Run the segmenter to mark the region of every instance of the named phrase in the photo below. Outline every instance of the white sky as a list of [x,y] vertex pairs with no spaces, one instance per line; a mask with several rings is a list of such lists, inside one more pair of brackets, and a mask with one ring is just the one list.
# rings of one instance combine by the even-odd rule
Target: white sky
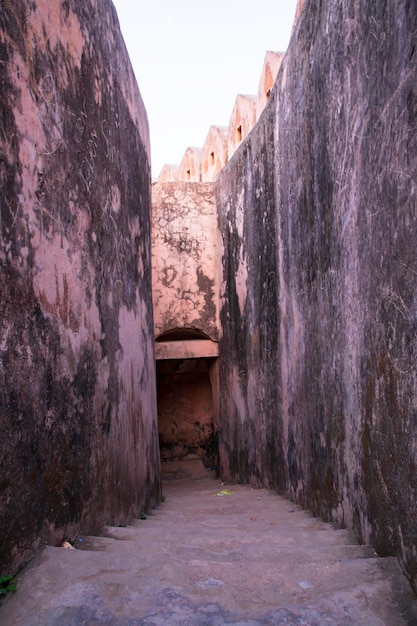
[[289,42],[297,0],[114,0],[122,31],[147,112],[150,126],[152,165],[152,176],[156,179],[165,163],[179,164],[187,147],[203,147],[210,125],[227,126],[237,94],[256,94],[266,51],[285,51]]

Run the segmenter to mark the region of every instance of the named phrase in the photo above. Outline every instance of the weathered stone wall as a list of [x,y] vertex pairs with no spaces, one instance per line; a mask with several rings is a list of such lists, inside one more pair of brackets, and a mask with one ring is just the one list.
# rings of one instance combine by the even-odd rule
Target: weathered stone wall
[[157,183],[153,185],[152,210],[152,260],[155,337],[176,328],[190,328],[199,330],[213,340],[218,340],[217,276],[218,272],[217,250],[217,218],[213,183]]
[[221,309],[220,376],[220,450],[224,477],[268,485],[287,492],[317,513],[353,528],[361,540],[373,543],[380,554],[398,554],[413,582],[417,584],[417,428],[416,331],[417,299],[416,213],[417,69],[417,4],[405,1],[336,3],[305,1],[269,103],[260,121],[218,178],[219,227],[223,237],[223,279],[225,286]]
[[149,138],[147,118],[122,39],[114,7],[109,0],[32,2],[5,0],[0,13],[0,184],[1,193],[0,254],[0,564],[15,569],[44,541],[57,543],[78,533],[97,530],[105,522],[119,523],[156,501],[159,493],[159,465],[150,270],[150,183]]
[[220,312],[220,326],[221,330],[219,367],[220,399],[219,443],[222,475],[229,481],[240,481],[285,487],[283,450],[280,446],[282,426],[277,413],[279,397],[278,382],[279,334],[277,313],[278,309],[276,222],[274,187],[274,110],[269,106],[250,135],[219,175],[219,182],[216,190],[219,214],[219,227],[223,248],[219,253],[222,265]]

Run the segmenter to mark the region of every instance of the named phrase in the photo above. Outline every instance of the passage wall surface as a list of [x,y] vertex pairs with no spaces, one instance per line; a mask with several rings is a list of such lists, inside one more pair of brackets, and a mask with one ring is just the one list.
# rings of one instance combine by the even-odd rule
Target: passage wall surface
[[157,183],[153,185],[152,204],[152,258],[155,337],[177,328],[195,329],[203,333],[212,340],[218,340],[217,276],[218,272],[217,217],[213,183],[177,182],[175,183]]
[[79,3],[74,0],[43,2],[5,1],[0,14],[0,188],[1,192],[0,253],[0,563],[14,569],[44,541],[54,543],[73,538],[80,529],[84,532],[96,531],[105,522],[119,523],[156,501],[159,493],[159,469],[150,270],[150,184],[149,137],[147,117],[125,49],[113,4],[106,0]]
[[222,171],[217,182],[219,225],[223,243],[220,360],[220,451],[224,477],[280,488],[317,513],[353,528],[362,541],[373,543],[380,554],[396,554],[401,558],[412,581],[417,582],[417,515],[416,328],[417,294],[416,219],[417,63],[416,42],[417,4],[400,0],[387,3],[330,3],[305,1],[265,112],[245,142]]

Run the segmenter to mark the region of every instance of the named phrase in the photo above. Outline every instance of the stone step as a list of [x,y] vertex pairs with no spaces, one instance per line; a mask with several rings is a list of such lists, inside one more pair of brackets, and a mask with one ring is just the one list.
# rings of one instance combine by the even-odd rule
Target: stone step
[[[241,556],[247,558],[262,559],[264,563],[276,559],[277,554],[290,557],[294,560],[300,560],[305,564],[308,560],[331,559],[335,560],[372,558],[376,556],[373,547],[354,544],[341,544],[331,541],[316,543],[308,542],[304,544],[284,536],[276,538],[274,542],[262,542],[262,536],[256,542],[247,537],[241,541],[238,537],[235,541],[209,538],[210,540],[198,537],[188,541],[185,534],[182,542],[177,535],[170,534],[170,538],[162,539],[157,535],[151,539],[148,533],[141,533],[137,528],[130,528],[116,529],[114,535],[111,528],[106,531],[106,536],[95,537],[91,536],[83,538],[83,544],[79,546],[79,550],[115,552],[122,554],[134,552],[138,555],[144,553],[149,554],[150,550],[162,553],[169,551],[173,553],[180,552],[187,558],[191,558],[204,552],[205,557],[215,561],[221,556],[237,559]],[[126,531],[122,534],[117,531]]]
[[[129,543],[136,543],[147,549],[151,542],[161,550],[165,545],[171,547],[175,544],[186,546],[195,550],[208,548],[225,550],[226,546],[230,549],[236,549],[237,547],[252,548],[259,551],[266,545],[272,550],[288,548],[294,551],[298,549],[303,550],[310,548],[314,550],[325,549],[331,547],[338,548],[353,549],[359,552],[365,552],[368,557],[374,550],[368,546],[361,546],[351,542],[349,535],[334,533],[327,535],[320,531],[307,531],[290,536],[283,531],[274,533],[266,532],[257,532],[256,537],[249,534],[243,535],[236,530],[227,534],[200,526],[201,535],[191,535],[189,527],[183,527],[178,532],[169,531],[169,536],[161,536],[161,527],[139,531],[134,528],[124,528],[122,533],[117,529],[109,529],[105,531],[105,537],[93,538],[94,537],[85,538],[86,545],[81,549],[100,549],[99,545],[105,540],[115,540],[114,549],[124,549],[116,542]],[[210,536],[205,536],[205,531],[210,531]]]
[[[6,599],[0,610],[0,623],[12,626],[65,626],[75,624],[118,626],[224,626],[228,625],[255,626],[289,624],[328,625],[404,626],[417,622],[417,602],[394,558],[377,558],[371,546],[358,546],[348,531],[334,529],[332,525],[317,519],[275,494],[242,486],[226,487],[207,478],[173,481],[166,489],[167,500],[152,514],[125,527],[106,527],[101,537],[83,537],[76,550],[47,547],[19,577],[17,593]],[[226,488],[234,493],[228,496],[216,496],[217,491]]]

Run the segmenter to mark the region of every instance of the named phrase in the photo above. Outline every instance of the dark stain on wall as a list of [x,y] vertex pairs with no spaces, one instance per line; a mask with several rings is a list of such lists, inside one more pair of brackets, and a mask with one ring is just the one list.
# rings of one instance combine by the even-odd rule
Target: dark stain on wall
[[199,266],[196,270],[196,281],[199,289],[203,295],[205,305],[202,314],[202,327],[206,328],[210,326],[216,318],[215,282],[214,278],[207,276]]
[[221,373],[219,442],[224,478],[275,486],[318,514],[353,529],[360,540],[374,544],[380,554],[398,555],[413,585],[417,585],[416,403],[416,226],[417,56],[415,52],[417,5],[408,1],[331,3],[306,1],[265,112],[249,136],[218,177],[219,228],[223,239],[223,279],[226,285],[220,313],[223,332],[220,344]]

